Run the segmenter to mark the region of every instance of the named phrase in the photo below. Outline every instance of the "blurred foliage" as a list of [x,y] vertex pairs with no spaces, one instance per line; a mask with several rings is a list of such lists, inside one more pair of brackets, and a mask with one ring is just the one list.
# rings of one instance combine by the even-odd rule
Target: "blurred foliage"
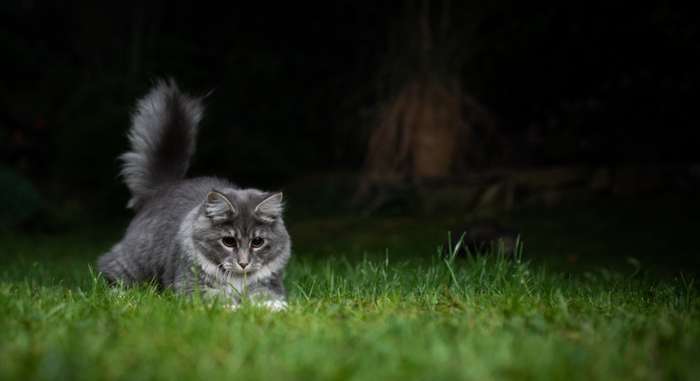
[[43,206],[43,201],[40,195],[29,181],[8,168],[0,166],[0,193],[0,230],[15,227],[30,220]]
[[[156,77],[175,77],[184,89],[209,96],[192,174],[215,174],[232,178],[241,184],[277,188],[317,172],[356,171],[363,166],[370,126],[387,93],[377,85],[389,76],[403,75],[382,71],[390,47],[392,25],[402,22],[400,5],[362,1],[278,4],[272,12],[267,4],[200,4],[160,0],[127,7],[118,3],[9,1],[0,5],[0,46],[9,58],[0,62],[3,84],[0,88],[0,156],[11,167],[20,168],[55,205],[78,203],[104,217],[122,213],[127,191],[119,181],[117,155],[126,149],[125,134],[134,100],[145,93]],[[518,165],[636,161],[649,162],[697,160],[698,116],[693,112],[700,75],[697,20],[679,4],[563,3],[543,8],[511,0],[487,2],[452,2],[452,19],[457,35],[449,49],[458,53],[461,83],[498,118],[499,128],[512,143],[513,161]]]

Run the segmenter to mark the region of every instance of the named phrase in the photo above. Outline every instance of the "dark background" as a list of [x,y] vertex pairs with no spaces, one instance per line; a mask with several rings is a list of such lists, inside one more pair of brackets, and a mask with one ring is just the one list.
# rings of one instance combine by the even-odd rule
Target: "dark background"
[[[641,193],[665,200],[695,197],[698,130],[697,94],[700,66],[697,15],[679,4],[614,2],[536,6],[520,1],[501,0],[484,2],[387,2],[360,1],[243,5],[154,1],[130,7],[121,3],[9,1],[0,6],[0,74],[0,171],[5,205],[4,228],[55,231],[89,221],[124,221],[130,214],[124,208],[128,195],[119,178],[117,156],[127,148],[126,133],[133,104],[159,78],[174,77],[183,89],[198,95],[214,90],[208,99],[192,173],[225,175],[246,186],[299,190],[289,204],[298,211],[341,204],[317,204],[314,195],[350,202],[358,185],[350,180],[328,197],[328,184],[343,175],[363,177],[369,140],[382,104],[392,96],[392,88],[411,74],[413,15],[429,9],[434,20],[447,8],[450,15],[449,48],[441,57],[456,57],[450,66],[461,91],[477,100],[494,120],[496,134],[502,143],[498,160],[482,162],[453,173],[440,184],[460,183],[467,175],[500,168],[635,168],[637,179],[669,167],[682,168],[672,184],[653,187],[653,192],[635,192],[637,188],[609,196],[635,200]],[[473,137],[469,147],[486,146]],[[663,210],[666,201],[653,201]]]

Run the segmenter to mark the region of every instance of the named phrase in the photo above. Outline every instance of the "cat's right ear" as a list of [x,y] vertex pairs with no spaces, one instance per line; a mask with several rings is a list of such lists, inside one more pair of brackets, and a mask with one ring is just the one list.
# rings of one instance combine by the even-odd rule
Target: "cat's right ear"
[[217,191],[213,190],[206,196],[208,197],[204,206],[206,216],[210,218],[215,224],[229,220],[235,216],[236,211],[229,199],[223,194]]

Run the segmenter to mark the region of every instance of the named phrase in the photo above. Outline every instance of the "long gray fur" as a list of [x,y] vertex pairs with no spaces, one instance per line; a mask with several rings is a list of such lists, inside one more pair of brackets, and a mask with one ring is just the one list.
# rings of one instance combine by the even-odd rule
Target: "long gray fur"
[[[182,93],[172,80],[158,82],[146,96],[138,101],[129,135],[132,150],[120,156],[123,162],[122,174],[132,195],[129,205],[136,213],[123,238],[98,260],[98,269],[110,283],[132,284],[153,281],[162,288],[169,288],[184,294],[200,291],[207,295],[222,297],[231,305],[237,305],[245,298],[252,298],[276,309],[286,307],[286,295],[282,280],[284,269],[291,254],[291,242],[284,223],[282,194],[265,192],[257,189],[241,189],[227,180],[211,177],[184,179],[194,148],[198,125],[203,113],[201,100]],[[227,244],[232,239],[236,242],[233,248]]]
[[159,82],[145,97],[138,101],[135,111],[132,116],[132,127],[128,135],[132,150],[120,156],[123,164],[121,173],[133,196],[128,205],[130,207],[137,207],[164,183],[183,178],[189,166],[190,159],[194,153],[198,125],[203,113],[203,107],[199,98],[193,98],[181,93],[173,80]]

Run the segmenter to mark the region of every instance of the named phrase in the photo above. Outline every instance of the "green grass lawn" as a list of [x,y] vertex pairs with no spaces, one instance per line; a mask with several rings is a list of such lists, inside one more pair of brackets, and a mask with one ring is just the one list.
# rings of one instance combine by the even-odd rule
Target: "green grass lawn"
[[[114,293],[89,268],[98,254],[118,236],[118,232],[51,235],[0,235],[0,379],[24,380],[37,379],[130,379],[268,379],[471,380],[512,379],[615,380],[700,379],[700,299],[692,273],[657,276],[651,268],[637,265],[615,269],[598,264],[577,272],[565,271],[556,260],[551,266],[538,255],[555,247],[541,242],[526,243],[521,258],[492,255],[446,261],[437,256],[432,234],[448,235],[443,229],[454,221],[444,221],[427,226],[424,220],[388,219],[361,222],[329,219],[298,224],[292,231],[297,248],[286,279],[291,304],[287,312],[272,313],[250,306],[234,311],[201,300],[180,298],[144,287]],[[522,230],[535,237],[547,236],[535,223]],[[598,250],[601,244],[580,246]],[[526,215],[512,221],[533,220]],[[572,236],[569,244],[583,241]]]

